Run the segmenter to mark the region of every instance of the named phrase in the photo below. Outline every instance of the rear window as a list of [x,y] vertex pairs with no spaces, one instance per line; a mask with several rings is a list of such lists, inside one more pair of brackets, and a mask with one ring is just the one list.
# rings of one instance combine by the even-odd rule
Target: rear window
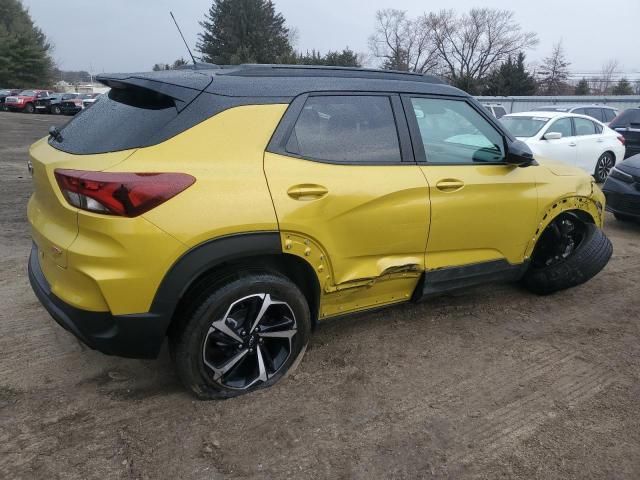
[[530,111],[537,111],[556,112],[566,112],[570,109],[567,107],[556,107],[551,106],[547,107],[537,107]]
[[231,97],[213,94],[187,88],[175,87],[176,95],[180,94],[184,100],[174,100],[170,97],[150,90],[138,87],[112,88],[108,94],[101,95],[94,104],[77,115],[61,130],[62,136],[61,143],[50,138],[49,143],[52,147],[73,154],[97,154],[146,147],[158,144],[167,140],[227,109],[242,105],[255,104],[255,97]]
[[[112,89],[108,95],[104,95],[101,101],[78,115],[61,130],[63,140],[59,142],[50,139],[50,144],[56,148],[73,154],[95,154],[137,148],[147,145],[150,139],[161,129],[179,115],[172,98],[143,89]],[[83,94],[80,98],[87,98]]]
[[494,110],[496,118],[501,119],[505,114],[506,116],[506,111],[503,107],[497,106],[499,107],[494,107]]
[[625,126],[633,124],[640,124],[640,109],[628,109],[622,113],[612,122],[613,126],[619,127],[621,126]]
[[508,116],[501,117],[501,122],[507,129],[510,133],[517,137],[529,138],[535,136],[549,120],[548,118],[540,117],[534,117],[516,116],[512,117]]

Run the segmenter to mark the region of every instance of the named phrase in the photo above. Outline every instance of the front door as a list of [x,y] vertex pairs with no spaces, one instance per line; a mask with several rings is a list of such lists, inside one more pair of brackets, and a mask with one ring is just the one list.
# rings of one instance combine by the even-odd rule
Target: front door
[[431,224],[425,260],[427,270],[446,267],[453,267],[505,260],[511,264],[523,263],[525,250],[535,231],[537,206],[537,193],[534,166],[523,168],[505,164],[505,137],[480,113],[480,109],[465,99],[406,96],[404,103],[417,156],[429,185],[431,209]]

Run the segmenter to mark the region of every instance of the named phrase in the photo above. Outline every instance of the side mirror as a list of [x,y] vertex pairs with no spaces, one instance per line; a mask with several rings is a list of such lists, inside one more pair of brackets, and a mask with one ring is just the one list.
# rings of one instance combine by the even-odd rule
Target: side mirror
[[548,132],[542,137],[546,140],[558,140],[562,138],[562,133],[558,132]]
[[507,144],[507,148],[506,163],[523,167],[525,167],[536,164],[533,154],[528,145],[522,141],[516,140]]

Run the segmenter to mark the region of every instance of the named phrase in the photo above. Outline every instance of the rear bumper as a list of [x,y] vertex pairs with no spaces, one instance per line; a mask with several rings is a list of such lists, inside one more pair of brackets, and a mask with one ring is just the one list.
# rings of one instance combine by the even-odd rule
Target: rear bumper
[[53,294],[40,266],[38,250],[34,244],[29,258],[28,271],[30,283],[34,292],[42,304],[57,323],[72,333],[86,345],[105,354],[133,358],[156,358],[163,344],[169,321],[164,315],[149,313],[115,316],[108,312],[94,312],[79,309],[68,304]]

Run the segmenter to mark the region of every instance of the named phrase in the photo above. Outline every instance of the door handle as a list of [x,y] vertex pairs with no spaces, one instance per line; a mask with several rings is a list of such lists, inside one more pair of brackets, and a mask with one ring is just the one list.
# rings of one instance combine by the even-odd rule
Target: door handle
[[436,187],[439,190],[445,192],[454,192],[462,189],[465,185],[463,181],[456,179],[444,179],[437,182]]
[[577,144],[573,142],[567,145],[571,147],[576,147],[577,145]]
[[597,140],[598,143],[603,143],[604,141],[604,140],[600,138],[598,139]]
[[304,184],[300,185],[296,185],[289,188],[287,192],[288,196],[296,200],[304,201],[308,201],[318,199],[324,197],[328,193],[328,189],[324,186],[313,184]]

